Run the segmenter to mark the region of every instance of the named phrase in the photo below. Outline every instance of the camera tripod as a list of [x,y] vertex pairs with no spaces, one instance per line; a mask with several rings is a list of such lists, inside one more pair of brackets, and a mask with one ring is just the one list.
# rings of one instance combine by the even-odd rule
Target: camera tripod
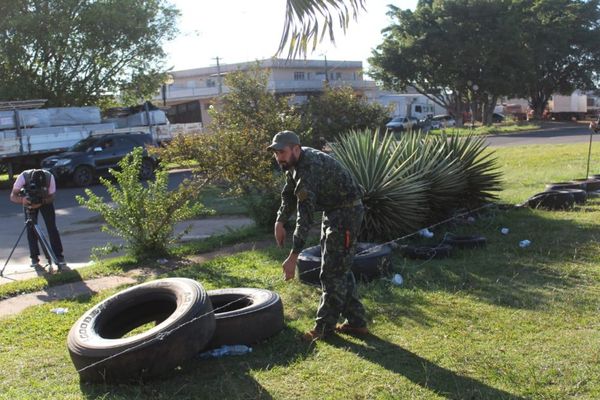
[[0,273],[0,277],[2,277],[6,267],[25,231],[30,227],[33,231],[37,241],[39,241],[45,256],[48,261],[50,269],[51,271],[53,262],[57,266],[57,270],[60,271],[61,269],[60,263],[51,247],[50,242],[39,225],[33,220],[33,209],[26,206],[25,210],[27,218],[24,226],[4,265]]

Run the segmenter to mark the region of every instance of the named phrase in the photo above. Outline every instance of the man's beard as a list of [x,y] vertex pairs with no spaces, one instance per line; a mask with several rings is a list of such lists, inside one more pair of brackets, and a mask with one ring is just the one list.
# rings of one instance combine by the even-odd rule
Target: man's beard
[[289,160],[287,162],[283,161],[279,163],[281,169],[286,171],[291,169],[292,168],[297,164],[298,158],[292,153]]

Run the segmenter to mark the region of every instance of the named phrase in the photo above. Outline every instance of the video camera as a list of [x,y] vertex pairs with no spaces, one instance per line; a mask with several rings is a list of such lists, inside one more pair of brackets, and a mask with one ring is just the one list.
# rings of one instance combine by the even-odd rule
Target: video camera
[[46,177],[44,171],[40,170],[34,170],[32,173],[28,183],[24,187],[20,189],[19,194],[20,197],[24,197],[32,204],[42,204],[43,199],[47,197],[47,190]]

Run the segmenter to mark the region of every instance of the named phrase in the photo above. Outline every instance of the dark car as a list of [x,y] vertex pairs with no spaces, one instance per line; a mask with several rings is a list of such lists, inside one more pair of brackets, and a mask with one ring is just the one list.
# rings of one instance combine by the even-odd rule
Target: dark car
[[[125,134],[111,134],[91,136],[78,142],[65,152],[46,158],[42,161],[41,167],[50,171],[60,183],[72,181],[76,186],[87,186],[93,183],[97,176],[108,176],[110,168],[116,168],[118,163],[122,159],[136,147],[146,147],[153,144],[151,134],[135,133],[127,133]],[[140,176],[144,180],[152,177],[156,164],[156,160],[144,151]]]
[[493,113],[492,116],[492,122],[495,123],[500,123],[504,121],[505,117],[503,114],[499,113]]

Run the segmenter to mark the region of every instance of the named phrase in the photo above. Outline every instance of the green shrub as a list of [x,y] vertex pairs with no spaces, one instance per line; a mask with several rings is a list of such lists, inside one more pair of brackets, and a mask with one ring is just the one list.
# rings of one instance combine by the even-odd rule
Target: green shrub
[[496,198],[494,192],[500,190],[500,175],[492,152],[486,152],[484,139],[472,136],[462,137],[454,136],[449,139],[444,136],[434,136],[417,133],[406,133],[396,142],[392,133],[388,133],[382,137],[376,132],[366,130],[345,135],[337,142],[331,144],[335,156],[352,174],[365,190],[363,201],[365,208],[365,215],[360,238],[368,240],[387,241],[439,221],[449,216],[459,208],[473,208]]
[[365,215],[360,236],[364,240],[390,240],[422,226],[427,216],[427,192],[429,188],[422,172],[412,166],[418,159],[416,153],[408,154],[404,153],[402,147],[393,145],[393,134],[388,133],[381,140],[378,131],[366,130],[362,132],[352,132],[342,136],[338,142],[331,144],[335,157],[351,172],[355,179],[365,190],[363,201],[365,208]]
[[143,149],[137,147],[133,152],[119,162],[120,171],[114,170],[109,171],[115,179],[115,183],[108,179],[101,178],[101,182],[107,189],[112,201],[108,203],[87,188],[85,192],[88,198],[77,196],[77,201],[85,207],[102,215],[107,224],[101,228],[111,235],[122,238],[125,242],[124,246],[127,252],[138,259],[168,255],[168,246],[183,234],[175,235],[174,226],[178,222],[191,217],[194,211],[189,205],[189,201],[197,192],[198,186],[186,181],[173,191],[168,191],[168,172],[160,167],[156,172],[155,180],[142,183],[139,178]]

